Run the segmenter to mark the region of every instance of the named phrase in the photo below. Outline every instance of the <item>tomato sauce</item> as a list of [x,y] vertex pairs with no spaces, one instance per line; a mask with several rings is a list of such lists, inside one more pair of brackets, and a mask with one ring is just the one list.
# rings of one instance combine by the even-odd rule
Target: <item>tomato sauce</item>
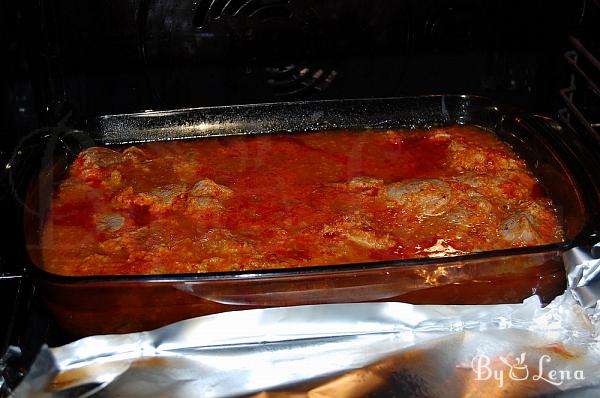
[[439,257],[561,241],[563,232],[551,202],[523,160],[493,134],[470,125],[418,130],[386,130],[336,131],[219,138],[153,143],[117,148],[89,148],[81,153],[55,194],[43,236],[44,268],[50,272],[66,275],[107,275],[211,272],[353,263],[420,257]]

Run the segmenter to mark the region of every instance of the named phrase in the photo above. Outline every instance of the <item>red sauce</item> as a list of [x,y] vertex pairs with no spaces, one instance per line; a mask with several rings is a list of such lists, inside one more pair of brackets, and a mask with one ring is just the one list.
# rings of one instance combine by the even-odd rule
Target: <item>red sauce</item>
[[488,250],[548,243],[563,239],[552,204],[522,160],[492,134],[474,127],[455,126],[419,131],[344,131],[220,138],[147,144],[124,148],[91,148],[81,153],[55,196],[43,239],[45,268],[52,273],[75,275],[134,274],[202,272],[292,267],[361,262],[417,257],[448,256]]

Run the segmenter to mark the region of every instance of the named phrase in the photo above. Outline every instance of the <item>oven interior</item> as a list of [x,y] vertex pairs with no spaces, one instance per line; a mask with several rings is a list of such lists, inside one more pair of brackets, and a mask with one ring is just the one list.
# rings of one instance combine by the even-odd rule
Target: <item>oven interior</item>
[[[542,1],[415,0],[385,1],[377,6],[363,0],[321,2],[308,0],[203,0],[199,1],[137,0],[85,3],[73,0],[32,2],[7,1],[2,3],[0,43],[6,64],[1,79],[0,134],[1,190],[4,236],[0,244],[0,352],[4,394],[15,385],[42,344],[58,345],[69,341],[40,302],[39,295],[23,267],[27,257],[22,229],[23,203],[28,183],[24,175],[16,175],[5,168],[11,159],[22,155],[14,150],[22,144],[41,145],[41,138],[74,127],[82,120],[108,114],[204,106],[308,100],[402,96],[430,94],[470,94],[483,96],[561,121],[558,131],[566,137],[567,147],[585,166],[578,170],[594,181],[598,155],[591,148],[598,147],[600,122],[600,2],[596,0],[560,1],[549,5]],[[20,159],[35,168],[40,159]],[[7,351],[9,346],[19,346],[22,352]]]

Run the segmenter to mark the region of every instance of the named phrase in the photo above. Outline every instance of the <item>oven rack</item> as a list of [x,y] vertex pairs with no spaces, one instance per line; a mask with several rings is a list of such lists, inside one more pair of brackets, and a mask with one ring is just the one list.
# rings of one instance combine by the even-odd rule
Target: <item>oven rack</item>
[[568,86],[560,90],[560,95],[566,107],[559,110],[558,115],[563,122],[576,130],[583,130],[593,139],[600,142],[600,51],[585,43],[584,39],[574,35],[569,35],[568,39],[572,48],[564,53],[564,58],[571,72]]

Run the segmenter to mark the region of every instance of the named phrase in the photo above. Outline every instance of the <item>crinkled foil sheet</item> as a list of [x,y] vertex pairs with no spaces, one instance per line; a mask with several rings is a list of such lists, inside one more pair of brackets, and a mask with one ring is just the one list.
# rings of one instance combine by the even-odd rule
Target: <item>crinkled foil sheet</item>
[[14,393],[14,397],[167,397],[353,397],[482,397],[561,396],[600,397],[600,313],[598,283],[599,263],[587,251],[578,248],[564,253],[570,288],[544,308],[535,296],[515,305],[475,305],[453,306],[394,303],[334,304],[230,312],[182,321],[150,332],[89,337],[61,347],[43,348],[27,376]]

